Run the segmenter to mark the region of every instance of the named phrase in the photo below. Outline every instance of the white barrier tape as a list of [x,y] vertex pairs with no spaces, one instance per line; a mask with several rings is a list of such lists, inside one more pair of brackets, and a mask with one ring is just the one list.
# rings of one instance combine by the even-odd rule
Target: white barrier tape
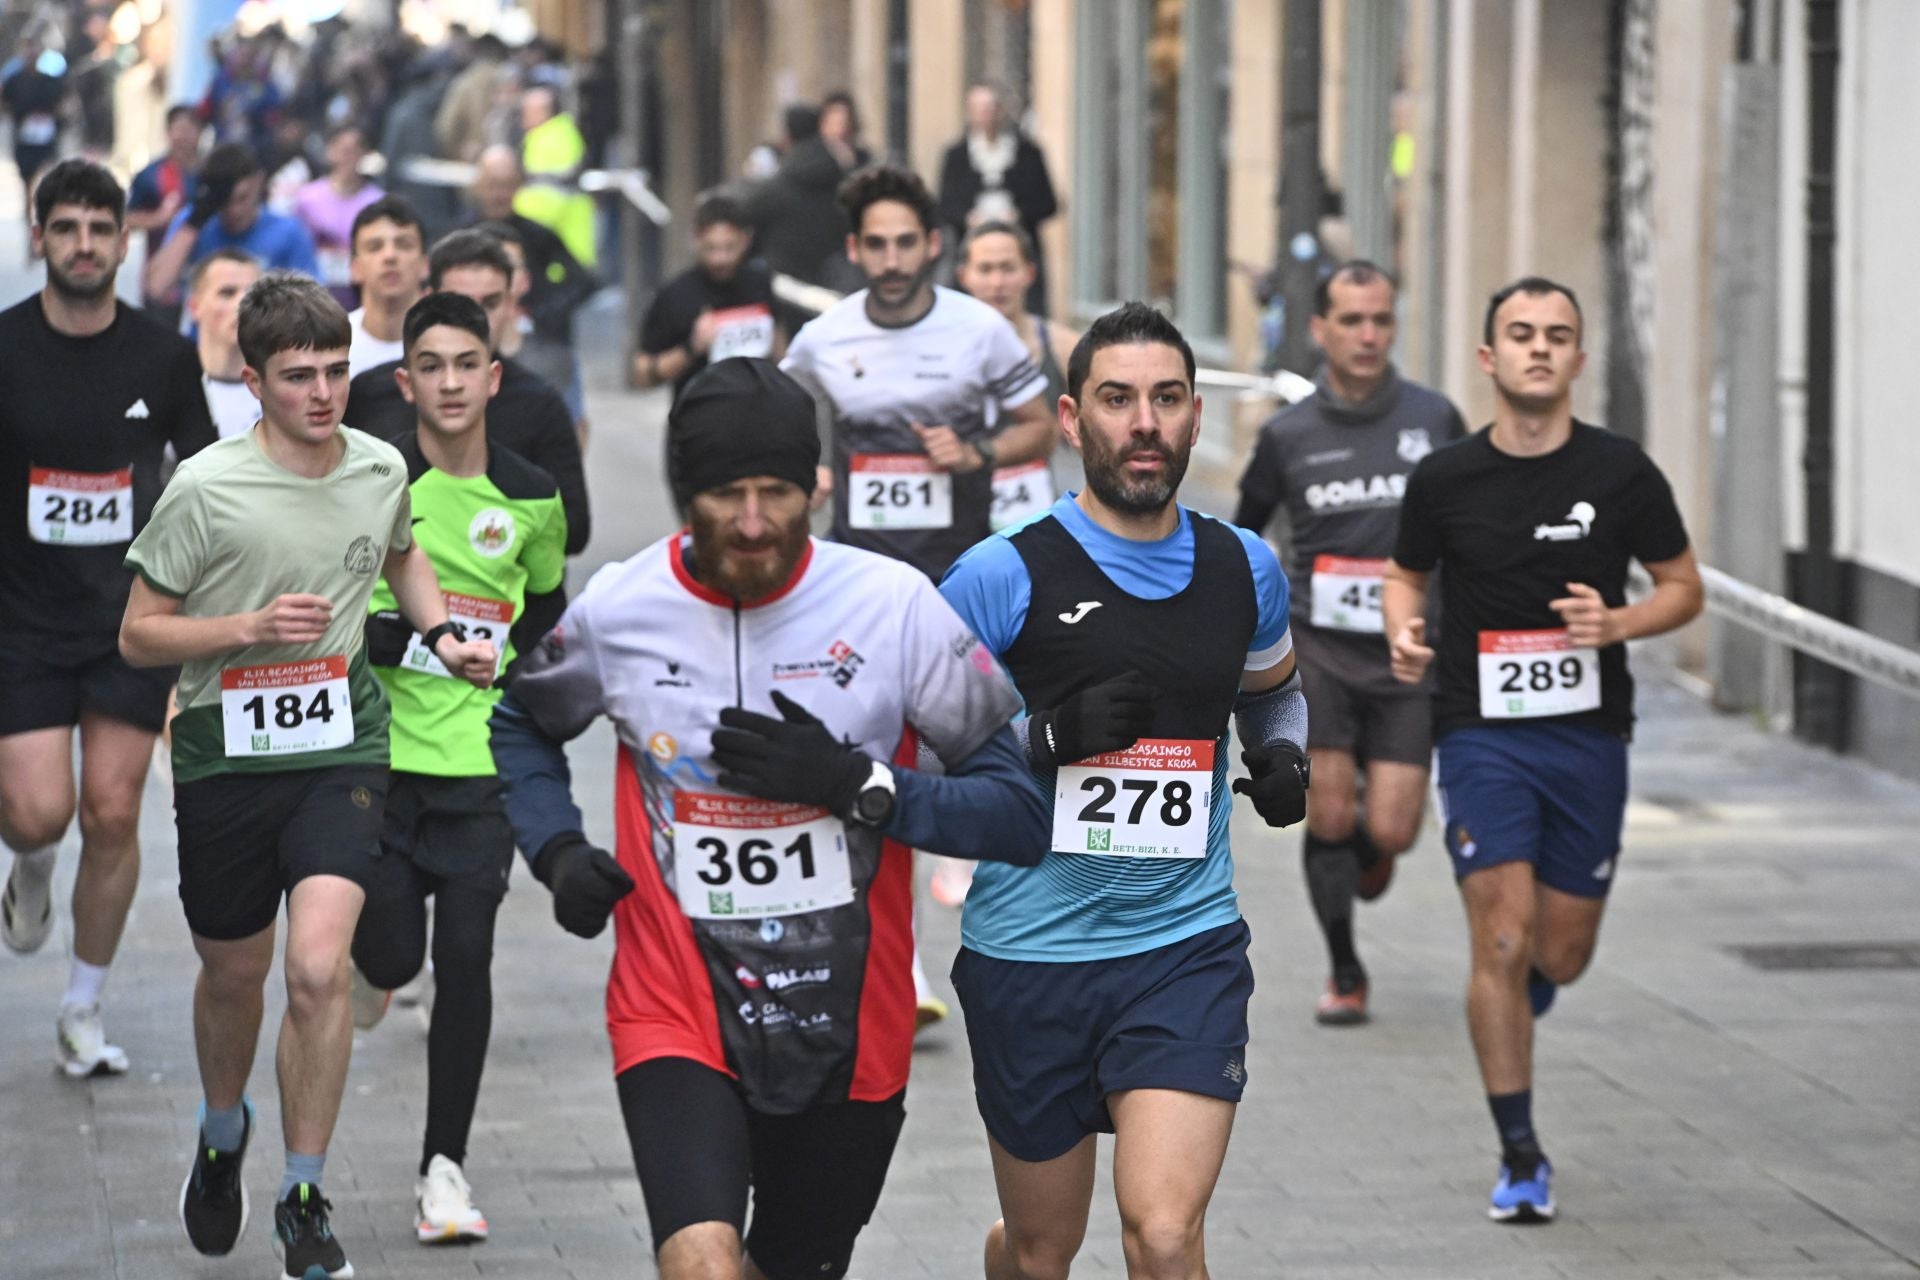
[[[1204,368],[1196,370],[1196,385],[1203,387],[1209,386],[1240,393],[1243,398],[1273,396],[1290,405],[1314,393],[1314,384],[1307,379],[1284,370],[1270,376]],[[845,297],[834,290],[806,282],[782,273],[775,273],[772,282],[773,293],[780,300],[818,315]]]
[[[657,226],[665,227],[672,222],[671,210],[650,188],[646,171],[634,169],[588,169],[580,172],[573,183],[543,183],[537,175],[529,179],[531,184],[571,186],[587,194],[614,192],[624,197]],[[401,164],[401,177],[422,185],[465,188],[472,184],[477,169],[472,163],[415,155]]]
[[1855,675],[1913,696],[1920,696],[1920,653],[1816,613],[1709,566],[1701,567],[1708,611]]

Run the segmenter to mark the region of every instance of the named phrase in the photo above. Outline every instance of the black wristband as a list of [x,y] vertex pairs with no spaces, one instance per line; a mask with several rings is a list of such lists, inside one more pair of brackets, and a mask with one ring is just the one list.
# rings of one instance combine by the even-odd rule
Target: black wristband
[[435,626],[422,635],[421,645],[430,653],[437,655],[436,648],[438,640],[450,634],[458,641],[464,642],[466,637],[464,628],[458,623],[450,619]]

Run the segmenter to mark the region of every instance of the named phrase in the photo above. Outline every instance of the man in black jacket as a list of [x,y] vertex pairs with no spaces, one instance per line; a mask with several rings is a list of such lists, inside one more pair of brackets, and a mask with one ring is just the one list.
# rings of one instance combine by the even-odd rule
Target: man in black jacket
[[967,133],[947,150],[942,164],[938,204],[940,220],[951,229],[952,242],[958,244],[968,229],[980,222],[994,220],[1018,223],[1036,245],[1035,278],[1028,291],[1026,305],[1030,315],[1047,315],[1047,270],[1039,232],[1040,224],[1056,215],[1058,206],[1045,159],[1037,145],[1010,122],[1002,93],[992,85],[977,82],[967,92],[965,110]]

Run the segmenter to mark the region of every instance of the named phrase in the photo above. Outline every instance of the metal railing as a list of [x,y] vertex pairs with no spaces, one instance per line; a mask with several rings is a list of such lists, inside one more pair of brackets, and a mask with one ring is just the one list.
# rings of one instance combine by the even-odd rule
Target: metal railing
[[1920,697],[1920,652],[1908,649],[1812,611],[1709,566],[1701,566],[1707,611],[1854,675],[1911,696]]

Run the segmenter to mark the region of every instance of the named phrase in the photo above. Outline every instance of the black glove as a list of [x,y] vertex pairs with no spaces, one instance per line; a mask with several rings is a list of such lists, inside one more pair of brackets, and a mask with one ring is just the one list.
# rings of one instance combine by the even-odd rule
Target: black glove
[[233,184],[229,182],[209,181],[203,178],[198,184],[185,221],[187,226],[200,231],[219,214],[232,195]]
[[533,864],[536,877],[552,891],[555,920],[569,932],[585,939],[600,935],[615,904],[635,888],[634,881],[608,852],[589,844],[581,833],[570,832],[554,837],[543,848]]
[[777,691],[771,696],[783,720],[735,707],[724,708],[719,715],[723,727],[712,734],[711,755],[721,770],[717,782],[730,789],[765,799],[821,806],[845,819],[872,770],[872,758],[835,739],[823,723],[798,704]]
[[1306,799],[1311,766],[1305,753],[1291,742],[1283,741],[1272,745],[1250,748],[1242,752],[1242,759],[1252,777],[1234,781],[1232,791],[1248,796],[1259,814],[1271,827],[1286,827],[1302,821],[1306,814]]
[[1050,767],[1071,764],[1102,753],[1125,750],[1148,732],[1161,691],[1145,683],[1139,671],[1131,671],[1079,691],[1052,710],[1037,712],[1029,717],[1028,755],[1037,766]]

